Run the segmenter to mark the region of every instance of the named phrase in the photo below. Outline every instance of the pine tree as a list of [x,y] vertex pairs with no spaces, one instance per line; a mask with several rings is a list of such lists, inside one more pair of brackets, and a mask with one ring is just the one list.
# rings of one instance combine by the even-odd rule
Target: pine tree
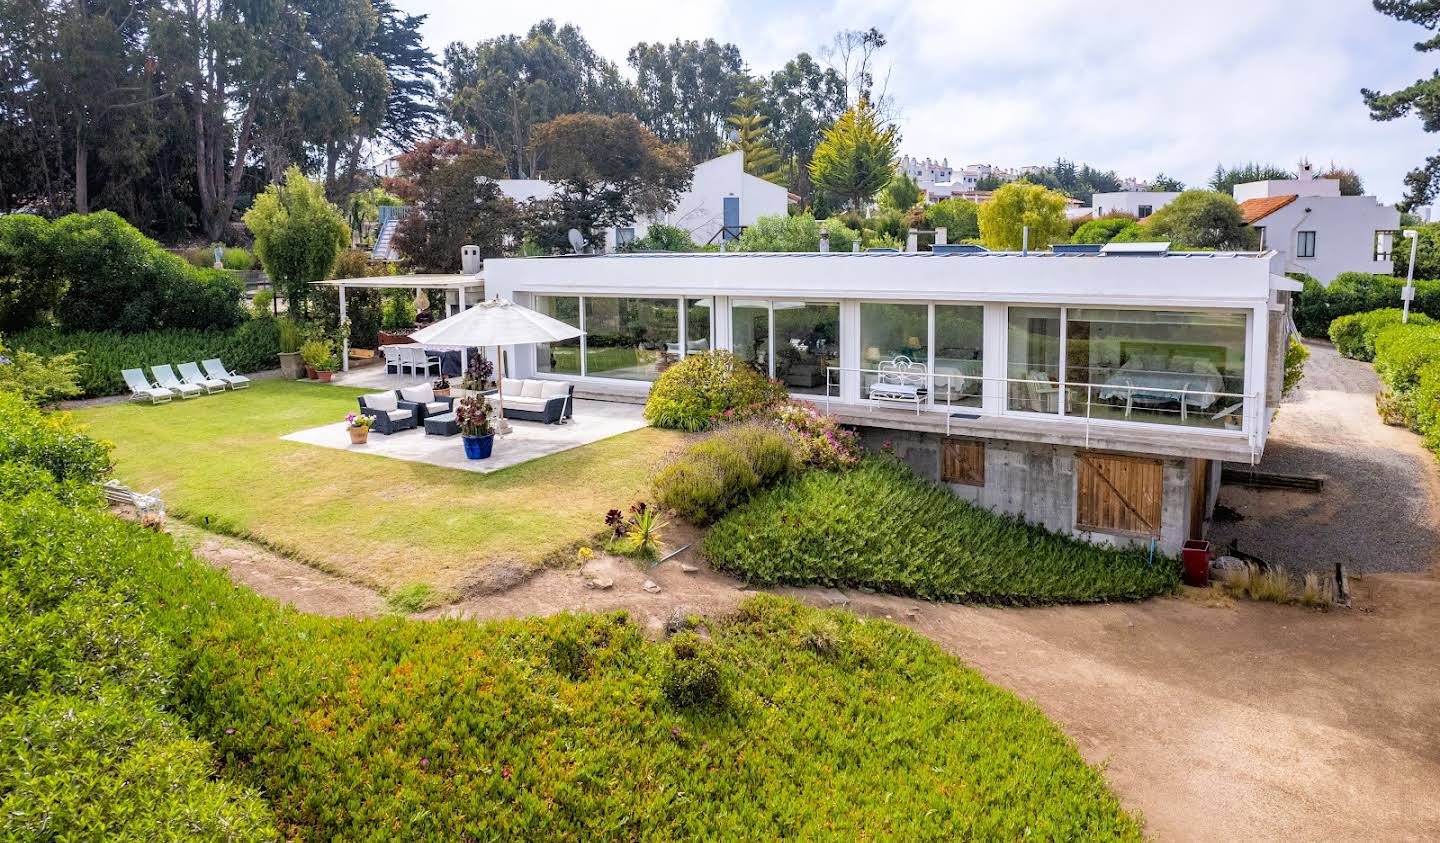
[[883,125],[870,103],[862,99],[857,105],[847,110],[825,134],[810,164],[810,174],[814,185],[821,190],[843,200],[856,210],[862,209],[891,179],[894,173],[894,160],[899,141],[898,129],[892,125]]
[[744,169],[748,173],[776,184],[785,185],[781,155],[771,142],[769,135],[769,118],[760,113],[760,98],[752,95],[745,95],[735,99],[734,106],[737,112],[726,119],[733,128],[734,136],[729,145],[730,151],[739,150],[744,154]]

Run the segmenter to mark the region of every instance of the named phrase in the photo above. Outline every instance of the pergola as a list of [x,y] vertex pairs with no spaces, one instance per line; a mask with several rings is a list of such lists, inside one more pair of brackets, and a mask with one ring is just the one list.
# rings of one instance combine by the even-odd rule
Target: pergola
[[[337,287],[339,298],[339,317],[342,323],[347,319],[346,300],[346,289],[414,289],[417,295],[423,290],[443,290],[447,295],[447,316],[462,312],[467,308],[467,302],[476,303],[484,300],[485,292],[483,276],[479,274],[418,274],[412,275],[337,279],[313,282],[317,286]],[[342,350],[342,370],[349,371],[349,343],[346,337]],[[457,304],[452,307],[447,294],[453,290],[457,295]]]

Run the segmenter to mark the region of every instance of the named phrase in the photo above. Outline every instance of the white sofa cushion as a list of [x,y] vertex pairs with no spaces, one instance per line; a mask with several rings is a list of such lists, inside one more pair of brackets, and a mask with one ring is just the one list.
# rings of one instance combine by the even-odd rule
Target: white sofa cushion
[[386,411],[386,416],[392,421],[400,421],[412,417],[412,411],[404,409],[394,409]]
[[550,381],[542,382],[541,397],[548,399],[567,395],[569,390],[569,384],[561,382]]
[[423,404],[427,404],[434,401],[435,397],[433,388],[430,383],[402,388],[400,392],[401,399],[410,402]]
[[386,411],[395,410],[398,406],[398,400],[396,396],[393,392],[387,392],[383,393],[377,393],[364,396],[366,407],[370,409],[383,412]]
[[526,398],[538,398],[542,397],[545,382],[537,380],[530,380],[528,379],[523,382],[522,396]]
[[442,414],[450,411],[450,404],[440,401],[432,401],[425,404],[426,416],[433,415]]
[[523,379],[509,379],[504,381],[501,387],[501,392],[505,398],[517,397],[521,396],[525,382]]
[[506,408],[537,412],[543,411],[547,403],[546,399],[540,398],[529,398],[521,396],[513,397],[506,396],[505,403]]

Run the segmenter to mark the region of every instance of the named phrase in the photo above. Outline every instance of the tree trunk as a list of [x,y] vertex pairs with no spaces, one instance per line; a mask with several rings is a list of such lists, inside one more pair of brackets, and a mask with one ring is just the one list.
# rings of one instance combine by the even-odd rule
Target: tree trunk
[[77,131],[75,158],[75,213],[85,214],[89,212],[88,181],[88,146]]

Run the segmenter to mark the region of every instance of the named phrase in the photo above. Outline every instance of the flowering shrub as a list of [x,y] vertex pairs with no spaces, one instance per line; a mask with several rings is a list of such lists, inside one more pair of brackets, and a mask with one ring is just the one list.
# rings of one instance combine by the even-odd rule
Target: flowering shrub
[[766,405],[785,399],[783,384],[766,378],[727,351],[713,351],[690,355],[665,370],[651,388],[644,412],[645,418],[655,427],[697,431],[712,429],[725,411],[751,405]]
[[853,466],[858,463],[861,451],[856,434],[842,427],[835,418],[824,413],[808,402],[794,399],[766,404],[753,404],[723,412],[715,419],[718,424],[750,420],[768,421],[787,431],[795,440],[801,460],[807,466],[823,469],[841,469]]

